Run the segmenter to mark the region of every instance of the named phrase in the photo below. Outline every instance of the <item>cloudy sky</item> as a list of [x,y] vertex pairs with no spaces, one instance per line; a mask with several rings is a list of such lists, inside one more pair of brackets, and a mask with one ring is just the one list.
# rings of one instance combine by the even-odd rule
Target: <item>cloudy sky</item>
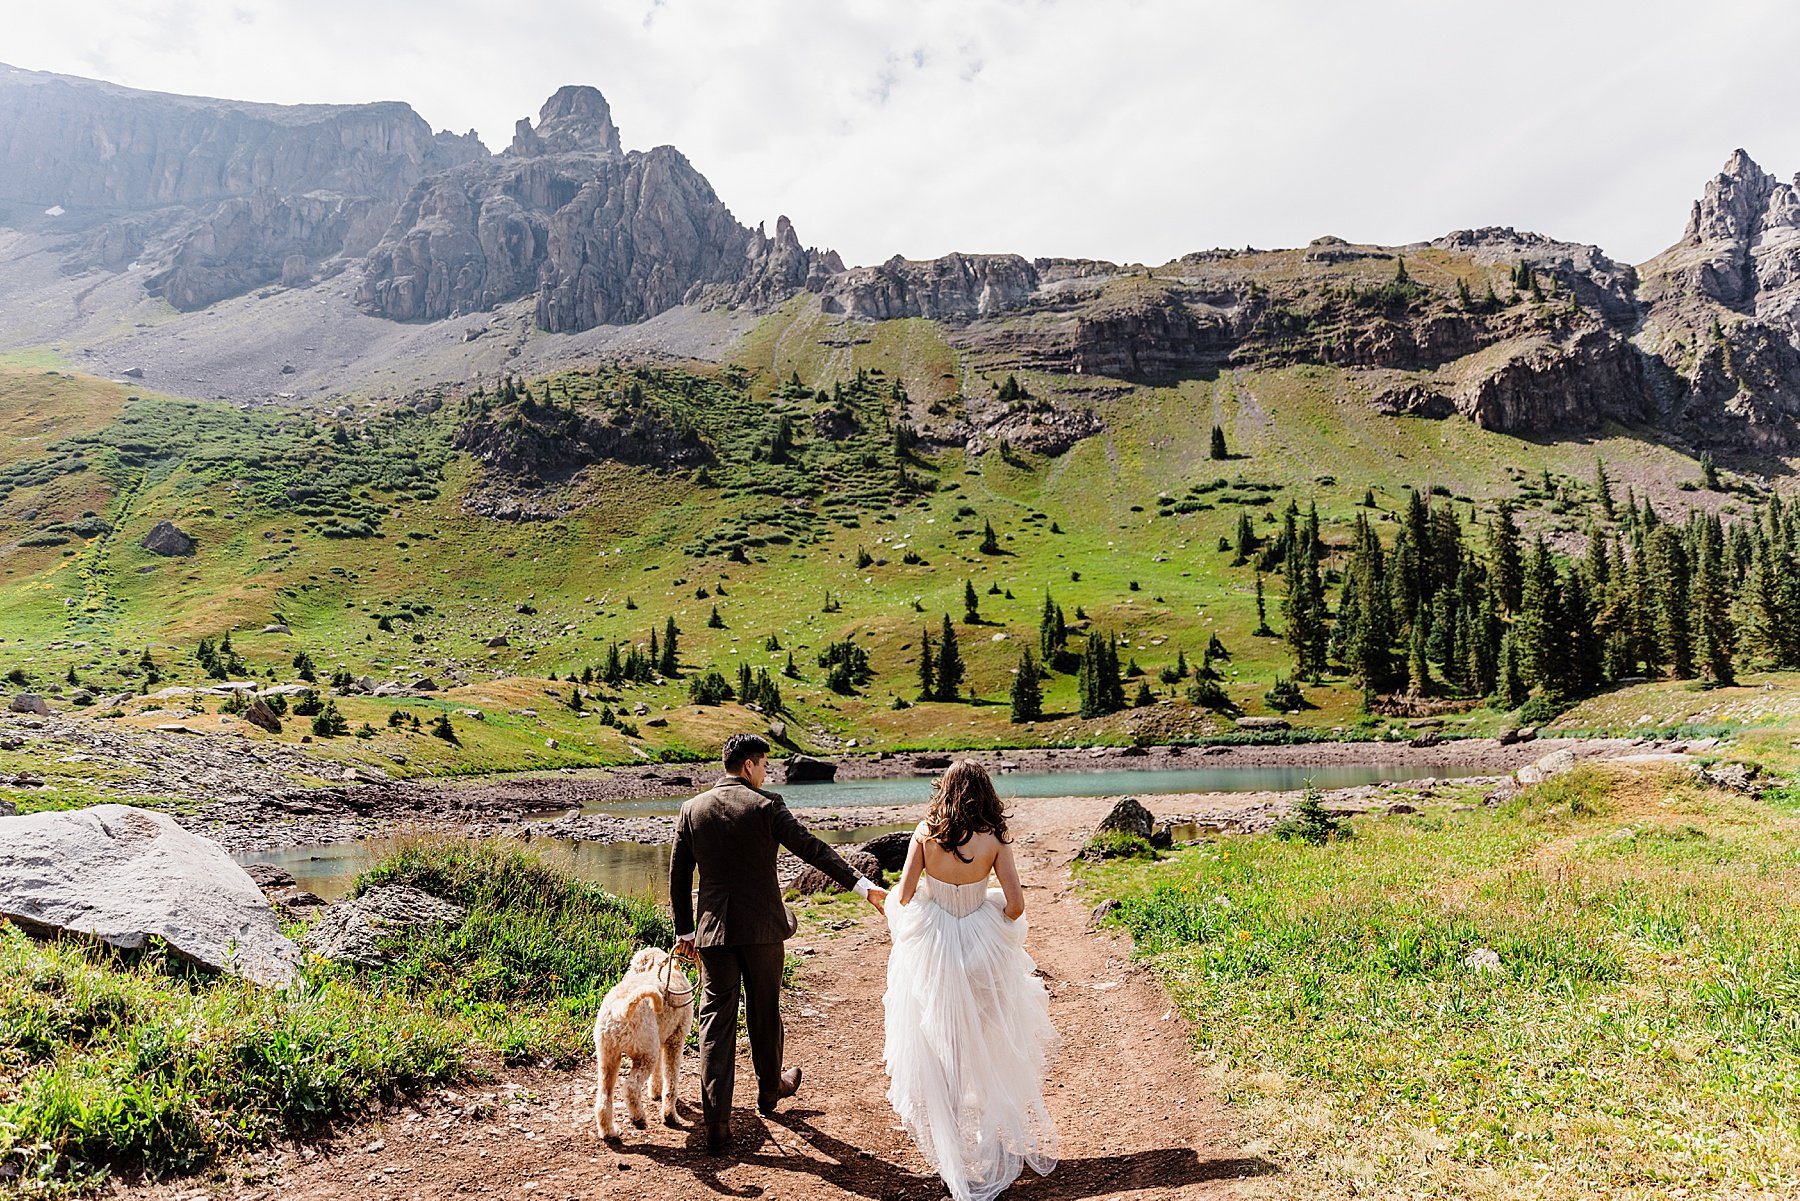
[[437,128],[474,129],[496,150],[559,84],[592,83],[607,95],[628,149],[670,143],[682,149],[746,223],[790,214],[805,242],[837,247],[851,263],[979,250],[1160,262],[1195,248],[1296,245],[1320,234],[1397,244],[1472,225],[1507,224],[1601,245],[1616,257],[1640,262],[1679,237],[1692,199],[1737,145],[1784,178],[1800,169],[1800,122],[1793,117],[1791,52],[1800,42],[1800,6],[1764,0],[1669,3],[1664,0],[1310,0],[307,0],[86,0],[65,4],[7,5],[0,58],[21,67],[101,77],[135,87],[275,102],[406,100]]

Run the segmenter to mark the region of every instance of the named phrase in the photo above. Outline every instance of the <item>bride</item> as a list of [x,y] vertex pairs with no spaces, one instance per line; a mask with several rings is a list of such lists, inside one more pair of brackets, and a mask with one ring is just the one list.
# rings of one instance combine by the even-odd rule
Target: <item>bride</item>
[[[1044,1176],[1056,1167],[1056,1133],[1043,1099],[1043,1080],[1057,1036],[1050,1022],[1047,993],[1025,948],[1024,901],[1000,802],[986,772],[974,762],[958,761],[940,778],[925,820],[914,832],[900,882],[885,908],[892,939],[885,998],[888,1099],[956,1201],[991,1201],[1019,1176],[1025,1164]],[[990,875],[998,877],[1000,889],[987,888]]]

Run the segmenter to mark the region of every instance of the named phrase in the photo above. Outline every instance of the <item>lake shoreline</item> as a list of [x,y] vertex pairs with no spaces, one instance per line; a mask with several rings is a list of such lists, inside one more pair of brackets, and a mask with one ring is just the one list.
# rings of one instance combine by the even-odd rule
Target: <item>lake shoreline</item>
[[[182,821],[237,854],[333,844],[378,837],[551,837],[587,842],[662,842],[671,837],[672,817],[582,813],[583,806],[678,798],[709,788],[721,771],[712,765],[664,764],[628,768],[567,770],[468,780],[372,783],[300,792],[246,803],[247,798],[201,804]],[[836,760],[839,781],[894,779],[934,775],[954,759],[971,759],[993,772],[1143,771],[1146,786],[1116,793],[1191,799],[1196,815],[1214,815],[1278,803],[1287,792],[1197,793],[1156,789],[1154,777],[1158,771],[1198,768],[1389,766],[1416,776],[1421,766],[1501,777],[1560,749],[1586,759],[1675,752],[1688,746],[1679,740],[1542,738],[1504,744],[1494,739],[1449,740],[1428,746],[1391,742],[1325,742],[1203,747],[1111,747],[848,755]],[[916,821],[922,804],[809,808],[806,822],[828,830]]]

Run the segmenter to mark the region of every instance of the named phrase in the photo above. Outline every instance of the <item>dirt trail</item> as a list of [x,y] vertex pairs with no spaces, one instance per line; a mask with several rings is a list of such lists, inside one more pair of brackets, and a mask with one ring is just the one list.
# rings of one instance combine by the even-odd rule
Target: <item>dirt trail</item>
[[[754,1080],[741,1044],[734,1148],[725,1158],[708,1157],[700,1146],[696,1057],[687,1055],[681,1081],[683,1129],[625,1127],[623,1143],[608,1147],[594,1132],[592,1071],[508,1073],[497,1085],[458,1090],[338,1136],[331,1145],[284,1150],[256,1183],[241,1180],[224,1191],[240,1199],[423,1198],[483,1195],[558,1199],[643,1198],[647,1201],[723,1197],[794,1201],[847,1197],[933,1201],[945,1194],[885,1102],[886,1079],[880,1062],[887,941],[879,917],[870,913],[846,930],[789,944],[805,956],[797,991],[783,998],[788,1030],[787,1063],[806,1069],[801,1094],[766,1121],[753,1112]],[[1034,805],[1014,829],[1033,927],[1029,944],[1049,987],[1062,1048],[1047,1090],[1061,1139],[1062,1165],[1047,1179],[1027,1173],[1005,1196],[1022,1199],[1228,1197],[1234,1180],[1272,1172],[1272,1165],[1243,1151],[1246,1136],[1222,1109],[1212,1083],[1193,1063],[1187,1029],[1153,978],[1131,968],[1124,941],[1087,931],[1088,907],[1072,888],[1066,864],[1105,803],[1071,799]],[[152,1191],[159,1198],[217,1194],[189,1185]],[[485,1096],[484,1112],[466,1112]]]

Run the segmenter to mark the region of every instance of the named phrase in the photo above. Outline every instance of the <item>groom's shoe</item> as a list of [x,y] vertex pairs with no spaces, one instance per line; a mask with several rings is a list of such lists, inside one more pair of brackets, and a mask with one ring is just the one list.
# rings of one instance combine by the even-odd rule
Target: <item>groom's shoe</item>
[[706,1127],[705,1142],[707,1154],[715,1156],[723,1154],[731,1143],[731,1130],[729,1120],[720,1122],[707,1122]]
[[782,1072],[776,1089],[771,1093],[766,1092],[759,1095],[758,1110],[765,1115],[773,1113],[779,1101],[794,1096],[798,1091],[801,1083],[802,1073],[801,1068],[795,1067]]

